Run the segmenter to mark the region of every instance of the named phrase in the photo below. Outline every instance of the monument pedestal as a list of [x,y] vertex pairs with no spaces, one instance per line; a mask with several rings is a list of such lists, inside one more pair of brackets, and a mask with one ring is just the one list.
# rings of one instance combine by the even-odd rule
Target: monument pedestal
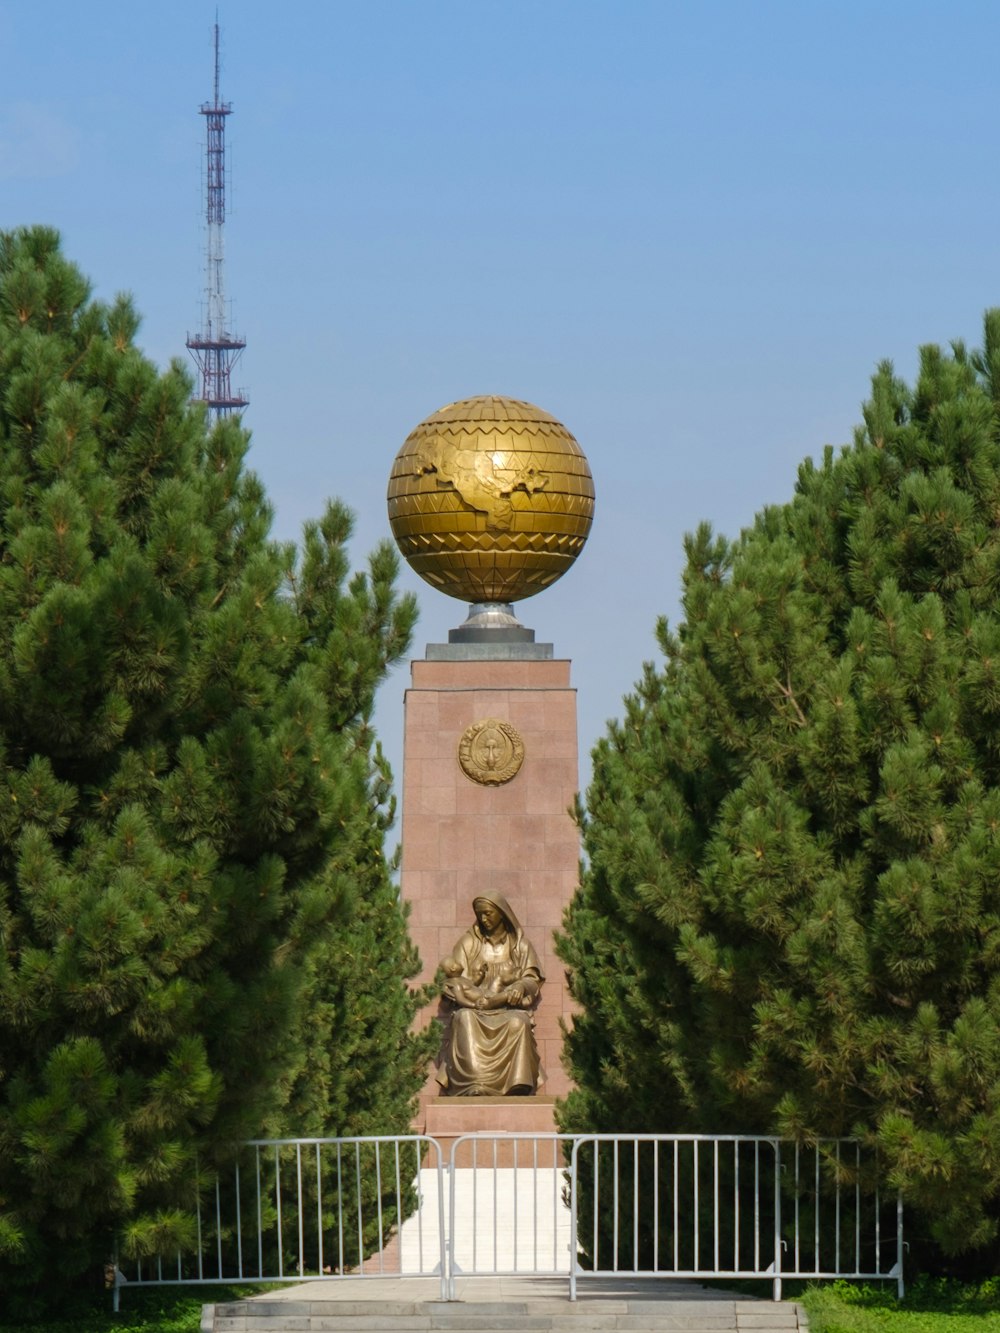
[[539,1094],[535,1096],[492,1098],[433,1097],[427,1102],[422,1131],[439,1140],[450,1141],[463,1134],[482,1132],[515,1136],[558,1132],[554,1115],[555,1097]]
[[[427,660],[412,662],[412,683],[405,700],[401,891],[410,908],[409,931],[422,959],[421,983],[432,979],[439,964],[474,921],[473,898],[493,891],[506,896],[538,954],[545,980],[534,1016],[536,1041],[545,1077],[535,1097],[442,1097],[432,1069],[423,1093],[416,1125],[433,1134],[432,1124],[447,1136],[472,1132],[552,1132],[552,1102],[572,1086],[561,1063],[562,1025],[572,1022],[572,1004],[553,941],[578,880],[579,834],[570,812],[579,785],[576,693],[570,684],[570,662],[551,658],[551,645],[454,643],[429,646]],[[469,777],[458,753],[468,730],[489,719],[513,727],[524,748],[517,773],[505,781]],[[428,1023],[438,1009],[430,1004],[420,1020]]]

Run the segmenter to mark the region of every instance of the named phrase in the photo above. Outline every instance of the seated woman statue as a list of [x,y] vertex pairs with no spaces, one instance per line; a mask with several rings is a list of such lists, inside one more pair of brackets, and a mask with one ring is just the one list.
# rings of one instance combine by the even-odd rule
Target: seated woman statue
[[475,924],[458,941],[451,955],[441,963],[446,979],[442,992],[453,1010],[437,1078],[445,1095],[466,1096],[526,1095],[535,1091],[541,1075],[531,1012],[544,979],[536,953],[504,896],[493,892],[474,898]]

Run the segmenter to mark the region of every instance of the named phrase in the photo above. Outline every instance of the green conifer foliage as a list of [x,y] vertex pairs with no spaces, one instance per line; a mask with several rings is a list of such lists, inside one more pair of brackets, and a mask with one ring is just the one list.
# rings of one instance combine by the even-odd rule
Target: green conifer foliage
[[237,1139],[264,1132],[406,1131],[424,1048],[407,1035],[415,1004],[405,983],[416,965],[381,847],[391,810],[387,774],[369,727],[374,689],[408,645],[416,607],[394,591],[395,557],[387,545],[374,553],[367,573],[350,575],[345,550],[351,520],[337,503],[307,529],[301,555],[268,539],[270,513],[260,485],[243,464],[249,437],[233,419],[207,429],[179,362],[160,374],[133,344],[138,321],[128,299],[96,304],[52,231],[37,228],[0,235],[0,1284],[58,1283],[103,1268],[116,1234],[138,1255],[187,1236],[197,1165],[204,1176]]
[[702,528],[686,540],[682,625],[657,627],[665,664],[649,666],[596,751],[594,780],[581,816],[589,865],[568,914],[561,947],[582,1012],[567,1043],[577,1088],[562,1110],[566,1128],[783,1133],[801,1137],[860,1134],[878,1145],[882,1162],[910,1205],[911,1229],[931,1235],[940,1253],[970,1252],[999,1270],[1000,1168],[1000,310],[986,316],[983,352],[925,347],[914,389],[880,365],[852,447],[802,466],[792,501],[764,511],[736,541]]

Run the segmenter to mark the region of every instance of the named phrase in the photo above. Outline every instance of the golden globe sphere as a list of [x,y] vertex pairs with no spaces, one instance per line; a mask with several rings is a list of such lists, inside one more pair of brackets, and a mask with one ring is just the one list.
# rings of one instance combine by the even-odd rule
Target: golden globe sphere
[[404,557],[421,577],[446,594],[471,602],[518,602],[543,590],[565,573],[581,551],[591,527],[595,491],[586,457],[572,434],[550,414],[532,404],[501,396],[480,396],[448,404],[419,424],[409,435],[396,456],[388,484],[388,512],[393,535]]

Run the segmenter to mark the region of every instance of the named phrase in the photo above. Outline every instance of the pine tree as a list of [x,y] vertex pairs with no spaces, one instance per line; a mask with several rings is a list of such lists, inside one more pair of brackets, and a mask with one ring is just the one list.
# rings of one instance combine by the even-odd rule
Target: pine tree
[[883,1166],[909,1205],[909,1230],[932,1237],[936,1256],[973,1253],[977,1266],[1000,1267],[1000,310],[986,316],[984,352],[924,347],[914,388],[880,365],[852,446],[801,467],[793,500],[766,510],[734,541],[702,528],[687,539],[681,626],[657,625],[663,665],[649,665],[595,753],[594,779],[581,814],[588,865],[567,917],[561,947],[582,1012],[567,1043],[577,1087],[561,1110],[565,1128],[782,1133],[801,1139],[856,1134],[877,1145]]
[[[35,227],[0,235],[0,1285],[29,1288],[44,1274],[48,1289],[103,1269],[117,1234],[133,1255],[189,1240],[196,1160],[204,1173],[240,1139],[263,1131],[339,1133],[356,1124],[405,1132],[423,1048],[407,1035],[415,1004],[405,982],[417,970],[381,847],[390,808],[387,775],[369,726],[375,687],[408,646],[416,607],[394,591],[395,556],[383,545],[364,574],[350,575],[345,548],[351,519],[339,503],[306,529],[302,553],[269,540],[270,511],[258,480],[244,466],[249,437],[234,419],[207,427],[180,362],[159,373],[134,345],[138,321],[128,298],[98,303],[50,230]],[[368,1040],[359,1039],[358,1006],[378,1019]]]

